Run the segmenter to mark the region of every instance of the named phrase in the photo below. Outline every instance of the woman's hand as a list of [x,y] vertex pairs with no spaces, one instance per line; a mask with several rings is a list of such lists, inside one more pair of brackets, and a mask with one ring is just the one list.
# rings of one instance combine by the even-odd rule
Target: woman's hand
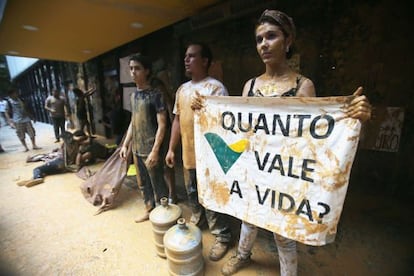
[[362,87],[359,87],[353,94],[355,97],[348,106],[346,112],[347,116],[355,119],[359,119],[362,123],[370,119],[371,117],[372,108],[366,96],[362,95],[363,89]]
[[196,93],[192,100],[191,106],[192,110],[199,110],[204,107],[204,97],[202,96],[196,91]]

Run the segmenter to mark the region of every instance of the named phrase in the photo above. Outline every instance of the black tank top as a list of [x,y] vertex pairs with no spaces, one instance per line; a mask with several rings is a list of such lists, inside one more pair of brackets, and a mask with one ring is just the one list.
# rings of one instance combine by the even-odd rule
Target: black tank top
[[[294,87],[287,91],[283,93],[280,97],[291,97],[296,96],[296,94],[302,83],[303,77],[302,75],[299,75],[296,80],[296,87]],[[258,90],[256,93],[252,91],[255,83],[255,79],[257,78],[253,78],[251,82],[250,88],[248,92],[248,97],[254,97],[252,96],[260,97],[264,97],[264,95]],[[272,96],[275,97],[277,96]]]

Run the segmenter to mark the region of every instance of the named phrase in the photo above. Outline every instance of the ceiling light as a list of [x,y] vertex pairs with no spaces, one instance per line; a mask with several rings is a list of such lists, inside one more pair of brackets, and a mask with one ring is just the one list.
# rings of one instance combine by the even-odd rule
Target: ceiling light
[[6,52],[11,55],[18,55],[19,53],[19,52],[11,50],[11,51]]
[[30,25],[22,25],[22,28],[29,31],[38,31],[39,29],[40,28]]
[[131,28],[139,29],[143,27],[143,24],[138,22],[132,22],[130,25]]
[[86,49],[84,50],[81,51],[85,54],[89,54],[93,52],[92,51],[88,49]]

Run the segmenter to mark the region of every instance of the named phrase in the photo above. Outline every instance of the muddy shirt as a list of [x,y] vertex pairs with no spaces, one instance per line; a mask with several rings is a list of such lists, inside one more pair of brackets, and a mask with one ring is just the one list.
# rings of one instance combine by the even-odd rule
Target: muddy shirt
[[189,81],[181,85],[177,91],[173,113],[180,116],[180,125],[182,145],[183,164],[186,169],[195,169],[196,167],[194,144],[194,113],[191,107],[192,98],[196,94],[196,90],[200,95],[209,96],[209,95],[218,96],[224,96],[228,95],[227,90],[221,82],[211,77],[208,77],[201,81],[196,83]]
[[157,114],[166,110],[166,106],[161,91],[155,88],[150,88],[148,89],[135,91],[131,96],[131,108],[132,114],[131,118],[133,139],[132,142],[132,151],[140,156],[145,157],[149,155],[155,142],[155,138],[158,127]]

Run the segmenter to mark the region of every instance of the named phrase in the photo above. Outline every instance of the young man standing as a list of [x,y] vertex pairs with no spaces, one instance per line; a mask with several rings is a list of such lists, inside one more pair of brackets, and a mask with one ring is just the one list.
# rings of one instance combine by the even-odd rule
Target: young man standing
[[152,66],[151,62],[147,57],[140,55],[135,55],[130,58],[129,67],[131,76],[136,85],[137,90],[131,95],[131,108],[132,112],[131,121],[126,134],[120,153],[121,158],[126,159],[128,146],[131,141],[134,161],[137,171],[137,182],[141,183],[140,187],[143,191],[146,210],[143,216],[136,219],[135,222],[139,223],[148,220],[151,210],[155,208],[156,203],[163,197],[169,196],[163,176],[163,160],[165,149],[162,147],[165,135],[167,123],[167,113],[161,90],[151,87],[149,82]]
[[[34,149],[41,149],[36,145],[35,138],[35,130],[32,125],[31,120],[32,120],[25,104],[18,96],[18,93],[16,89],[11,89],[8,94],[9,94],[9,100],[10,105],[11,106],[7,105],[6,110],[6,116],[10,126],[16,129],[16,133],[20,141],[24,147],[26,152],[30,149],[28,147],[25,140],[25,134],[27,133],[31,140]],[[10,107],[12,112],[12,116],[9,115]]]
[[193,111],[191,108],[192,99],[198,93],[201,95],[213,95],[217,96],[228,95],[227,91],[223,84],[217,80],[208,76],[208,69],[211,63],[212,58],[212,54],[208,46],[202,43],[192,43],[187,48],[184,60],[186,75],[192,79],[181,85],[177,91],[175,103],[173,112],[175,115],[172,127],[169,148],[166,158],[166,162],[168,166],[173,167],[175,163],[175,150],[179,142],[181,135],[183,163],[184,167],[187,171],[189,176],[186,180],[186,187],[189,201],[192,211],[191,222],[197,225],[202,225],[205,215],[211,232],[216,237],[215,242],[210,251],[209,259],[213,261],[218,261],[226,254],[231,236],[231,231],[224,215],[218,213],[204,208],[198,201],[196,171],[196,166],[194,144],[194,128]]
[[52,121],[56,140],[55,143],[60,142],[60,135],[64,133],[65,129],[65,120],[66,102],[64,97],[60,96],[60,93],[56,88],[52,90],[52,95],[48,96],[48,97],[45,102],[45,109],[49,111]]

